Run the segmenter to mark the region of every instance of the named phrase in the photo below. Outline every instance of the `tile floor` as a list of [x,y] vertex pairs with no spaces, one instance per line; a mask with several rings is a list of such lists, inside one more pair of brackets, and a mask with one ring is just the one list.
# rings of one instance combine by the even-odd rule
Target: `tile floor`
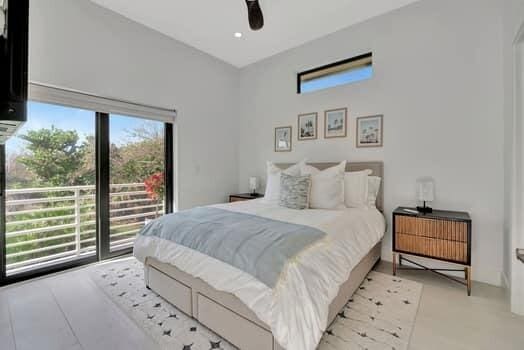
[[[86,350],[155,349],[155,345],[149,337],[115,305],[106,296],[88,276],[90,266],[0,289],[0,349],[5,350],[41,350],[82,349]],[[524,318],[510,313],[507,294],[503,289],[480,283],[474,283],[472,296],[468,298],[463,287],[426,272],[410,271],[401,271],[400,276],[424,283],[424,289],[412,337],[410,350],[455,349],[496,350],[524,349]],[[391,265],[382,261],[375,269],[380,272],[391,273]]]

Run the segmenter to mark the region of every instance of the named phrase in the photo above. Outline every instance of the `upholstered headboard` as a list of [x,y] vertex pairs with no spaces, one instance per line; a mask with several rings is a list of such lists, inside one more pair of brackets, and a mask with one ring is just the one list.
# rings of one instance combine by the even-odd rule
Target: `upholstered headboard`
[[[383,195],[384,173],[384,169],[383,162],[379,161],[374,161],[370,162],[348,162],[346,166],[346,171],[359,171],[369,169],[372,171],[372,175],[381,177],[382,179],[380,190],[377,199],[376,205],[379,210],[383,213]],[[322,170],[336,165],[340,163],[327,162],[329,163],[308,163],[308,164]],[[275,165],[281,169],[285,169],[293,164],[284,163],[280,163]]]

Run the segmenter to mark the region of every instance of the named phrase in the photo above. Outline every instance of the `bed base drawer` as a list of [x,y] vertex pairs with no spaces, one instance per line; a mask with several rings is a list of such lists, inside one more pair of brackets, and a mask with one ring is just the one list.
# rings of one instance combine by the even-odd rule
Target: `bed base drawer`
[[259,326],[225,307],[217,303],[198,292],[197,298],[198,302],[198,309],[196,317],[200,322],[224,337],[236,346],[243,350],[269,350],[273,349],[273,335]]
[[191,288],[179,282],[153,267],[149,266],[148,269],[148,287],[150,288],[169,302],[174,305],[183,312],[190,316],[194,316],[192,309],[192,297]]

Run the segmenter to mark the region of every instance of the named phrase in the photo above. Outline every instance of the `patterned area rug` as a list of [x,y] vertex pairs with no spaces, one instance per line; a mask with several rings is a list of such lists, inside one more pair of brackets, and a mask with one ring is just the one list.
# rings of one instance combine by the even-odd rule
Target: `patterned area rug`
[[[422,284],[372,271],[325,333],[317,350],[344,350],[359,349],[380,350],[384,349],[397,350],[406,350],[408,346],[418,307],[422,290]],[[195,320],[187,316],[153,292],[145,288],[143,277],[143,266],[134,257],[96,266],[91,274],[95,281],[117,305],[133,318],[141,328],[157,341],[161,349],[182,350],[228,350],[236,348]]]

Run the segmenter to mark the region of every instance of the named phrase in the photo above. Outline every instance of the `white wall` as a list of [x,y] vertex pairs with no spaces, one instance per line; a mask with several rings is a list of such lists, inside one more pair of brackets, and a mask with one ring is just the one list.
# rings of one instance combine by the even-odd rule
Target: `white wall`
[[[436,179],[436,208],[470,211],[473,219],[473,278],[499,286],[503,267],[503,207],[504,173],[503,104],[501,23],[502,13],[500,2],[487,0],[425,0],[354,26],[252,65],[242,70],[240,83],[239,184],[241,190],[246,190],[248,177],[252,175],[264,176],[265,160],[288,162],[307,157],[312,161],[359,160],[383,160],[385,165],[385,212],[389,222],[391,212],[397,205],[414,205],[416,177],[430,175]],[[296,95],[296,73],[311,68],[372,50],[374,55],[375,77],[369,81],[304,95]],[[349,138],[336,140],[296,141],[296,114],[349,106]],[[384,149],[355,149],[355,117],[384,113]],[[293,151],[289,153],[273,153],[273,127],[293,125]],[[382,257],[391,261],[391,235],[387,232]],[[319,133],[322,134],[323,122],[319,122]]]
[[30,80],[91,93],[107,97],[111,97],[178,109],[177,129],[178,173],[178,208],[187,208],[195,205],[226,201],[226,195],[237,188],[237,171],[236,142],[231,136],[236,133],[235,109],[238,75],[237,69],[205,54],[109,11],[86,0],[31,0],[30,5]]
[[[515,249],[524,245],[523,215],[524,185],[522,178],[524,166],[523,160],[524,155],[523,140],[524,127],[522,110],[524,86],[524,44],[524,0],[505,0],[503,23],[504,95],[504,106],[505,128],[504,134],[505,146],[505,196],[504,211],[505,215],[504,226],[504,278],[510,290],[512,311],[524,315],[524,269],[521,263],[516,260]],[[521,28],[520,39],[516,39]]]
[[[511,274],[509,220],[503,231],[503,207],[508,208],[508,200],[503,201],[503,193],[510,193],[510,186],[504,187],[504,165],[508,168],[509,141],[505,142],[502,115],[506,116],[506,130],[512,130],[508,110],[512,103],[507,97],[512,75],[511,46],[507,42],[522,11],[522,0],[493,1],[489,0],[426,0],[365,22],[252,65],[240,71],[220,61],[84,0],[31,0],[30,60],[30,80],[101,95],[174,108],[179,111],[177,124],[179,208],[224,201],[228,193],[247,189],[247,178],[252,175],[264,176],[265,160],[294,161],[307,156],[311,161],[360,160],[383,160],[385,164],[385,199],[387,219],[396,205],[413,204],[415,178],[430,174],[437,180],[437,198],[434,207],[471,211],[474,224],[473,263],[475,279],[499,285],[502,270],[508,278]],[[305,95],[295,94],[297,72],[372,50],[374,54],[375,77],[369,81]],[[319,111],[319,134],[323,126],[323,111],[328,108],[349,107],[349,138],[341,140],[296,141],[296,115],[303,112]],[[385,146],[381,149],[355,149],[355,117],[369,114],[385,114]],[[293,125],[293,153],[273,153],[273,128],[280,125]],[[386,236],[383,257],[390,260],[390,232]],[[505,9],[504,27],[501,23],[503,4]]]
[[524,315],[524,267],[521,262],[516,259],[515,253],[516,249],[524,247],[524,222],[523,218],[524,212],[524,182],[523,178],[524,170],[524,82],[524,32],[522,32],[517,43],[514,57],[516,58],[515,66],[516,70],[515,84],[516,90],[515,112],[514,115],[515,119],[513,134],[515,148],[513,153],[515,158],[513,164],[516,170],[513,174],[516,181],[512,182],[511,190],[512,208],[515,220],[511,222],[510,230],[508,259],[510,262],[510,282],[511,308],[513,312]]

